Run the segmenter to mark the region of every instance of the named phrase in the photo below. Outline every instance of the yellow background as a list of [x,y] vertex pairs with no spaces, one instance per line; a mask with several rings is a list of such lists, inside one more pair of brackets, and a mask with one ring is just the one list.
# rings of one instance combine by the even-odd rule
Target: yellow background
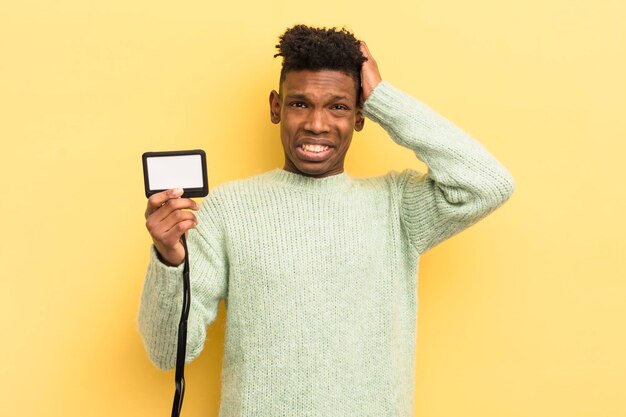
[[[283,164],[277,126],[270,125],[267,96],[276,85],[281,61],[272,57],[279,33],[295,23],[348,27],[368,43],[385,79],[425,102],[482,142],[514,175],[517,187],[513,198],[491,216],[425,255],[421,262],[415,417],[491,417],[626,416],[626,264],[625,238],[626,189],[622,167],[626,145],[626,6],[623,1],[555,0],[503,1],[422,0],[394,2],[321,1],[302,3],[279,0],[266,2],[40,0],[5,2],[0,6],[0,137],[2,141],[0,172],[1,265],[0,318],[2,322],[0,402],[4,416],[169,416],[174,387],[173,372],[158,371],[148,360],[134,322],[151,242],[142,218],[145,205],[140,158],[142,151],[206,148],[211,186],[259,173]],[[185,416],[217,416],[225,313],[222,303],[219,319],[210,329],[204,353],[187,368],[188,389],[183,412]],[[380,174],[409,167],[423,168],[411,152],[394,144],[377,125],[366,121],[365,131],[355,136],[346,167],[355,176]]]

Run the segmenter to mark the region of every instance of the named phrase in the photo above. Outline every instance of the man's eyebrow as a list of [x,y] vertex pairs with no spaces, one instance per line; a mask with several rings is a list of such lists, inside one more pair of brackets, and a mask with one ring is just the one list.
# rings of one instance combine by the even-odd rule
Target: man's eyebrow
[[332,97],[333,102],[334,101],[338,101],[343,100],[350,101],[351,99],[349,97],[340,95],[336,95]]
[[[295,99],[308,100],[309,98],[306,94],[302,93],[291,93],[286,95],[285,96],[285,97],[291,99]],[[348,101],[352,100],[348,97],[343,95],[334,95],[330,97],[330,101],[338,101],[343,100]]]
[[286,98],[293,99],[298,99],[305,100],[309,98],[303,93],[292,93],[285,95]]

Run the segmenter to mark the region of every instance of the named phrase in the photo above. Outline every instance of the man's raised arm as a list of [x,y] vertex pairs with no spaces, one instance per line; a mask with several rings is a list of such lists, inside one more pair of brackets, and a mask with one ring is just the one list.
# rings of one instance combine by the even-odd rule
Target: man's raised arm
[[381,125],[396,143],[413,150],[417,157],[429,167],[427,174],[408,169],[394,177],[394,189],[398,196],[402,221],[411,245],[418,254],[422,254],[439,243],[482,219],[504,203],[514,192],[514,180],[509,171],[478,142],[451,122],[416,99],[401,91],[381,79],[377,66],[366,46],[362,42],[362,52],[369,59],[363,65],[362,74],[364,115]]

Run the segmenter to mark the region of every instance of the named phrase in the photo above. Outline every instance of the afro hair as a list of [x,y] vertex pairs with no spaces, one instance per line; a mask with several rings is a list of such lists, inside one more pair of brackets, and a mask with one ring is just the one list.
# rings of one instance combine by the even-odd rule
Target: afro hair
[[359,93],[361,82],[360,77],[362,63],[367,60],[360,51],[360,43],[353,34],[344,28],[340,29],[334,28],[315,28],[303,25],[297,25],[288,29],[279,38],[279,42],[276,46],[279,52],[274,57],[282,56],[283,60],[280,78],[281,84],[288,72],[302,70],[335,70],[345,73],[354,79],[357,93]]

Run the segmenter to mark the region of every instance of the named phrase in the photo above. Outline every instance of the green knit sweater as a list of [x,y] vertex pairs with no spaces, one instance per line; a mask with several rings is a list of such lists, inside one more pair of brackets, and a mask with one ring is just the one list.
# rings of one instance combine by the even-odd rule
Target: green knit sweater
[[[512,176],[482,145],[426,105],[382,81],[364,104],[364,115],[381,125],[396,143],[411,149],[429,167],[428,173],[407,170],[371,178],[354,178],[344,173],[316,180],[279,169],[247,179],[230,182],[215,188],[203,202],[198,213],[199,225],[187,235],[191,268],[192,300],[188,332],[187,363],[197,357],[203,349],[207,327],[215,320],[221,298],[226,301],[227,317],[222,375],[220,417],[411,417],[413,409],[417,300],[417,274],[419,257],[427,250],[485,217],[508,199],[515,188]],[[182,301],[182,267],[169,267],[159,262],[153,246],[138,314],[139,329],[151,359],[159,368],[170,369],[175,365],[177,333]]]

